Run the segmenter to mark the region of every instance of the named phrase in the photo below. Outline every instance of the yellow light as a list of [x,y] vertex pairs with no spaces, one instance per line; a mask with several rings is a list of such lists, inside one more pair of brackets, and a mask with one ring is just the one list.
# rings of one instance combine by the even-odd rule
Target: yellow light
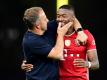
[[60,6],[65,5],[69,4],[68,3],[68,0],[57,0],[57,10],[58,10]]

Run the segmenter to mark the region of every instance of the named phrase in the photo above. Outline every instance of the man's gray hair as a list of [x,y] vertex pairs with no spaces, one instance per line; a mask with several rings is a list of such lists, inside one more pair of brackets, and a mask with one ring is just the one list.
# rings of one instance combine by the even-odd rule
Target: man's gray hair
[[38,20],[40,11],[43,10],[41,7],[32,7],[30,8],[25,11],[23,19],[28,28],[31,29],[33,28],[33,26],[37,20]]

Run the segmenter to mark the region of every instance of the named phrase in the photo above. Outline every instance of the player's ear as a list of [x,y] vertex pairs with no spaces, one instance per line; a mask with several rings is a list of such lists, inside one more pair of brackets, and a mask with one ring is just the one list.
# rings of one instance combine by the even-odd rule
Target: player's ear
[[72,22],[74,22],[75,18],[76,17],[72,16],[71,21]]
[[75,14],[73,14],[72,17],[74,20],[76,18]]

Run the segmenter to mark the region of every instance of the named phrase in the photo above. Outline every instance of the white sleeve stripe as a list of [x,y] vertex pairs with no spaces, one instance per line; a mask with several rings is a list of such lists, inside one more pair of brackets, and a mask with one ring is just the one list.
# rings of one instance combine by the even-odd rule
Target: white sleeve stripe
[[91,50],[87,50],[87,52],[90,51],[97,50],[95,49],[89,49]]

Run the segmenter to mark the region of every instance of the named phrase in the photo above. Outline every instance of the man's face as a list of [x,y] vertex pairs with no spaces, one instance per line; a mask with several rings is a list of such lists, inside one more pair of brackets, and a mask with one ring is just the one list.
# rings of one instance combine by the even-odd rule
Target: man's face
[[44,12],[45,11],[41,11],[39,15],[39,24],[42,31],[46,31],[47,30],[47,26],[48,20]]
[[62,26],[66,24],[71,21],[72,22],[74,18],[74,12],[70,10],[66,9],[59,9],[57,12],[57,21],[60,22],[61,22]]

